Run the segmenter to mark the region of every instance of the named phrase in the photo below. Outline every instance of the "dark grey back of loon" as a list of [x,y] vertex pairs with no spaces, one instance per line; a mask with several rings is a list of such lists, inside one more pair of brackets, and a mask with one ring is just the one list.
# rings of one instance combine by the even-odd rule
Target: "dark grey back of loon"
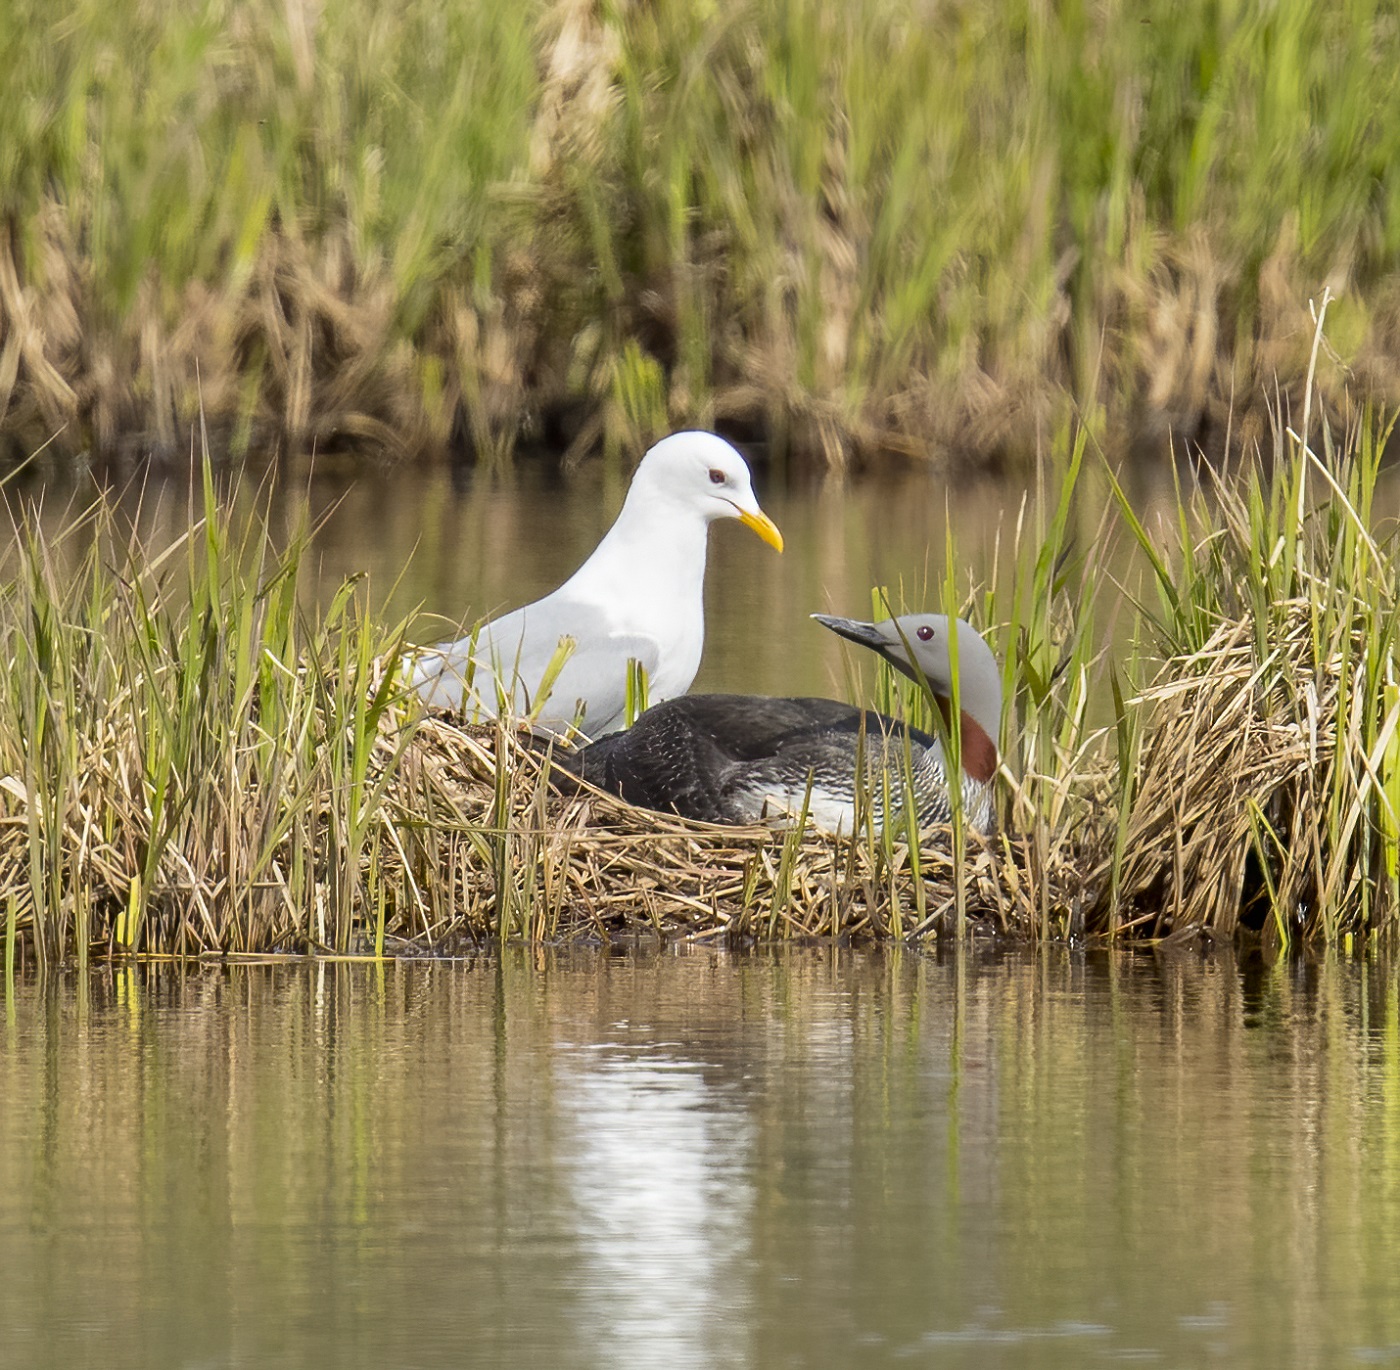
[[716,694],[684,696],[651,708],[628,731],[610,735],[573,753],[556,753],[556,763],[632,804],[701,821],[725,824],[756,822],[775,813],[797,811],[809,783],[818,826],[837,827],[820,817],[854,806],[858,759],[864,757],[868,781],[878,788],[880,772],[898,778],[907,736],[922,824],[948,820],[941,747],[933,736],[877,713],[825,698],[784,698]]

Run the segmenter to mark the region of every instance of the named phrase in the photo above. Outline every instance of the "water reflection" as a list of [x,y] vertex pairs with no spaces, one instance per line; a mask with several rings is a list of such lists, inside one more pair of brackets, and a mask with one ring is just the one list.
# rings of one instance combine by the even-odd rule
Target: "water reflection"
[[8,1365],[282,1365],[1080,1366],[1107,1361],[1270,1366],[1394,1363],[1400,1343],[1400,997],[1394,975],[1370,965],[1273,966],[1161,956],[981,953],[937,958],[813,948],[753,957],[693,949],[616,958],[602,952],[508,953],[500,962],[118,969],[21,985],[0,1026],[0,1315]]
[[697,1062],[649,1060],[647,1050],[619,1052],[609,1046],[595,1061],[572,1053],[560,1060],[561,1082],[574,1130],[568,1162],[582,1243],[580,1286],[588,1297],[588,1320],[577,1329],[581,1339],[609,1348],[609,1362],[617,1367],[716,1367],[746,1365],[747,1285],[753,1188],[741,1159],[748,1151],[751,1129],[742,1113],[725,1105],[720,1091],[707,1083]]

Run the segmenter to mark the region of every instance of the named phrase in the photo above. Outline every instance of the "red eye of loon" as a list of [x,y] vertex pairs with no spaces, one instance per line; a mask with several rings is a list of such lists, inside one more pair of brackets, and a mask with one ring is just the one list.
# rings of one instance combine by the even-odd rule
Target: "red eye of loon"
[[708,473],[711,483],[718,485],[723,484],[726,478],[723,471],[716,468],[711,468]]
[[934,635],[934,631],[930,626],[924,625],[917,629],[916,636],[922,641],[928,641],[932,639]]

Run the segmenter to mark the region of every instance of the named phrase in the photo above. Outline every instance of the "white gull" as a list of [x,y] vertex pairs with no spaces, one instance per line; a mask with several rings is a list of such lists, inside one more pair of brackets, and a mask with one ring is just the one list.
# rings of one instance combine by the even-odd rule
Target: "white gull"
[[712,433],[685,431],[670,436],[652,446],[638,466],[617,519],[587,561],[558,589],[534,602],[481,625],[467,636],[413,653],[409,682],[427,704],[492,717],[504,707],[547,731],[563,733],[574,727],[595,738],[624,726],[630,661],[646,671],[648,700],[655,702],[685,694],[699,669],[704,639],[703,586],[709,524],[719,519],[736,518],[781,552],[782,534],[759,507],[744,458],[729,443]]

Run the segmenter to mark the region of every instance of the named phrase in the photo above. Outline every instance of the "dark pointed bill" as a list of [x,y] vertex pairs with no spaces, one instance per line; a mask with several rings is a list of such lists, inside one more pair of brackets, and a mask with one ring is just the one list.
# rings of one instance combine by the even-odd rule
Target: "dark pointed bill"
[[898,620],[886,620],[881,624],[813,613],[811,617],[842,637],[872,649],[896,670],[921,686],[932,689],[922,669],[910,664],[909,645],[900,635]]
[[811,617],[838,635],[881,652],[890,645],[876,624],[817,613],[813,613]]

